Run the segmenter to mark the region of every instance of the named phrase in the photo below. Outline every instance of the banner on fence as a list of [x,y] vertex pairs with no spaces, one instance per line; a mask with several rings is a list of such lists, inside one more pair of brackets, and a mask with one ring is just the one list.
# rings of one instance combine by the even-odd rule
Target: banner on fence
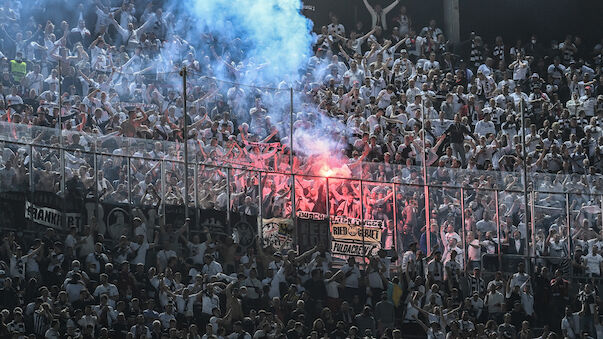
[[232,226],[232,234],[235,239],[241,247],[245,249],[255,244],[255,239],[258,232],[258,215],[247,215],[233,212],[230,216],[230,223]]
[[298,211],[297,213],[297,217],[302,219],[315,220],[324,220],[328,217],[326,215],[322,213],[312,212],[302,211]]
[[[68,229],[72,226],[81,227],[81,213],[64,213],[56,209],[47,207],[38,206],[28,201],[25,201],[25,219],[29,220],[43,226],[50,227],[60,230]],[[63,218],[65,218],[65,223],[63,223]]]
[[293,223],[291,219],[281,218],[274,218],[270,219],[263,219],[262,234],[263,244],[279,250],[287,250],[293,248]]
[[224,236],[233,234],[228,225],[227,220],[227,215],[226,211],[210,210],[200,210],[199,217],[199,226],[201,229],[206,228],[213,237],[217,235]]
[[329,225],[329,221],[324,214],[312,212],[298,212],[297,227],[297,243],[300,253],[302,253],[310,249],[319,244],[322,244],[325,248],[329,248],[330,236]]
[[[185,220],[184,206],[178,205],[165,205],[165,216],[161,216],[161,207],[153,206],[133,206],[128,204],[104,201],[98,202],[92,199],[76,201],[65,199],[51,192],[35,192],[27,194],[23,192],[0,192],[0,227],[7,229],[24,229],[29,226],[36,225],[44,227],[51,227],[61,231],[66,231],[72,226],[77,226],[80,230],[83,225],[90,225],[96,223],[97,232],[108,238],[117,240],[123,235],[128,237],[132,235],[132,220],[138,216],[147,226],[149,238],[153,236],[154,226],[160,224],[165,217],[165,223],[178,228],[184,224]],[[191,229],[193,233],[207,227],[212,236],[221,237],[233,237],[238,244],[244,249],[254,245],[258,230],[258,215],[244,215],[237,213],[231,213],[229,222],[227,216],[227,212],[210,209],[197,209],[190,208],[188,213],[191,220]]]
[[367,255],[374,251],[378,250],[381,246],[381,241],[384,224],[382,220],[365,220],[350,218],[343,216],[336,216],[331,219],[331,230],[332,240],[331,249],[333,254],[357,256]]
[[332,228],[332,233],[333,239],[338,240],[350,241],[362,243],[363,241],[366,243],[381,243],[382,227],[369,226],[366,224],[371,224],[371,219],[364,223],[364,227],[360,224],[352,222],[347,222],[347,218],[338,216],[333,219]]
[[334,254],[352,256],[367,256],[371,255],[377,247],[375,243],[364,243],[366,244],[352,242],[332,240],[331,245],[331,253]]

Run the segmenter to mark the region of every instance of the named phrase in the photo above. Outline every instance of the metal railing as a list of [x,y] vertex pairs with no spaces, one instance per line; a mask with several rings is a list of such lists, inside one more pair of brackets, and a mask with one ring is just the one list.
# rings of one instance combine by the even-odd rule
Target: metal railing
[[[0,140],[3,172],[0,190],[28,192],[47,191],[65,198],[78,179],[83,183],[86,195],[100,202],[116,202],[139,206],[148,206],[163,201],[159,206],[187,204],[190,208],[238,211],[245,208],[245,198],[250,198],[258,216],[258,233],[262,232],[262,220],[274,217],[296,219],[296,212],[307,211],[309,204],[302,200],[314,196],[313,210],[325,215],[327,220],[339,215],[361,220],[363,248],[365,244],[364,220],[379,220],[384,222],[378,247],[401,255],[411,242],[417,241],[428,254],[436,247],[449,250],[437,228],[433,234],[423,230],[425,210],[429,214],[431,222],[442,228],[452,225],[454,234],[445,238],[459,236],[457,247],[461,249],[464,264],[468,264],[472,239],[479,238],[480,247],[494,249],[493,253],[498,259],[498,269],[510,269],[502,264],[516,254],[534,264],[543,264],[556,267],[574,253],[576,245],[587,246],[588,241],[600,236],[593,230],[602,230],[603,195],[598,190],[593,194],[565,185],[573,178],[538,174],[527,176],[533,179],[529,184],[529,202],[525,203],[521,187],[509,179],[519,177],[518,173],[482,172],[446,169],[447,175],[456,181],[441,180],[441,175],[434,175],[425,186],[420,178],[403,182],[366,179],[373,169],[364,164],[359,176],[350,178],[336,177],[322,177],[315,174],[230,163],[219,164],[209,159],[199,159],[197,154],[191,154],[191,162],[186,172],[178,143],[111,137],[114,147],[100,146],[108,138],[80,135],[88,142],[86,147],[70,145],[77,133],[64,131],[63,144],[59,144],[56,129],[7,123],[2,123]],[[282,205],[279,209],[267,211],[262,201],[269,194],[278,195]],[[394,177],[418,168],[391,167]],[[528,226],[521,223],[527,206]],[[188,200],[184,187],[184,177],[188,177]],[[589,192],[599,184],[586,182]],[[429,167],[426,172],[433,173],[442,169]],[[517,231],[519,244],[511,239]],[[501,177],[506,186],[496,184]],[[484,245],[484,241],[492,241],[492,246]],[[469,183],[485,179],[477,185]],[[350,201],[343,203],[346,193]],[[574,271],[566,268],[567,275]]]

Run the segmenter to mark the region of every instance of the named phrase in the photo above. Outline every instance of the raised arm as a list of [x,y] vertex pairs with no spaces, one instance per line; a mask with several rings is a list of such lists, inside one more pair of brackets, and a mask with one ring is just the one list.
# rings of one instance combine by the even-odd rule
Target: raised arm
[[[114,17],[115,16],[110,16],[110,22],[124,39],[128,37],[128,30],[123,27],[118,23]],[[127,43],[127,41],[123,42],[126,43]]]
[[142,33],[150,26],[155,23],[156,19],[156,15],[151,15],[148,20],[139,27],[138,28],[134,30],[134,33],[137,37]]
[[342,270],[338,270],[335,274],[332,275],[332,277],[326,280],[326,283],[330,283],[336,280],[336,279],[345,275]]
[[366,8],[372,16],[376,16],[377,15],[373,7],[368,2],[368,0],[363,0],[364,4]]
[[39,244],[41,245],[30,253],[21,257],[22,260],[26,260],[36,255],[42,250],[43,246],[43,244]]
[[395,0],[393,3],[383,9],[383,12],[386,14],[390,12],[392,10],[398,5],[399,1],[400,0]]
[[387,40],[384,44],[377,52],[377,54],[380,54],[387,50],[390,46],[391,46],[392,42],[391,40]]
[[369,37],[376,31],[376,28],[373,28],[373,29],[363,36],[359,38],[362,41],[366,40]]
[[339,46],[340,54],[349,62],[347,63],[351,62],[352,58],[349,55],[345,50],[344,47],[343,49],[340,43]]
[[413,317],[416,322],[423,328],[426,333],[429,329],[426,324],[422,321],[415,315]]
[[309,250],[294,258],[294,261],[297,262],[303,261],[306,258],[310,256],[317,251],[317,246],[314,246],[313,248]]

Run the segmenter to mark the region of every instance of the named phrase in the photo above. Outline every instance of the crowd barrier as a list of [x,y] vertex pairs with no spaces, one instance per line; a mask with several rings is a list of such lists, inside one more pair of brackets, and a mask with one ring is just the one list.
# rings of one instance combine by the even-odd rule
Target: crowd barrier
[[[459,170],[446,172],[454,181],[428,179],[415,182],[383,182],[359,178],[323,177],[309,174],[216,163],[191,157],[187,172],[180,156],[147,157],[160,152],[123,152],[124,148],[111,149],[95,147],[101,139],[88,135],[89,146],[83,149],[59,144],[55,129],[2,123],[1,144],[3,172],[0,187],[0,226],[4,229],[34,230],[48,226],[66,233],[71,226],[80,228],[95,221],[106,239],[113,240],[132,233],[129,222],[136,213],[178,226],[183,224],[186,217],[191,218],[193,233],[206,227],[214,234],[234,237],[241,246],[251,246],[257,239],[280,250],[296,248],[303,251],[319,244],[329,248],[335,257],[342,259],[352,256],[362,260],[385,248],[392,256],[400,256],[410,243],[416,242],[427,255],[442,244],[439,232],[425,232],[423,225],[433,223],[443,228],[452,223],[457,230],[464,259],[468,264],[469,233],[490,233],[493,250],[482,263],[486,270],[514,271],[514,255],[535,265],[561,267],[571,276],[571,258],[576,248],[600,236],[595,231],[603,229],[601,212],[603,199],[596,182],[590,183],[586,175],[579,179],[585,186],[581,188],[560,185],[575,179],[532,173],[527,192],[522,192],[521,174]],[[115,137],[115,145],[157,146],[157,142]],[[279,193],[284,204],[279,210],[265,208],[266,196]],[[511,248],[508,242],[516,229],[520,234],[520,253]],[[555,233],[560,234],[554,253],[543,245],[554,239]],[[528,223],[522,218],[525,207],[524,193],[527,193]],[[511,175],[503,189],[494,181]],[[343,187],[348,189],[349,204],[342,203]],[[178,149],[176,143],[162,142],[164,149]],[[184,199],[184,181],[189,181],[188,199]],[[269,187],[275,182],[288,183],[284,188]],[[6,175],[7,168],[14,168],[15,175]],[[438,168],[428,168],[428,173],[434,173]],[[392,166],[393,172],[404,170]],[[71,134],[64,132],[63,141]],[[315,189],[311,195],[307,187]]]

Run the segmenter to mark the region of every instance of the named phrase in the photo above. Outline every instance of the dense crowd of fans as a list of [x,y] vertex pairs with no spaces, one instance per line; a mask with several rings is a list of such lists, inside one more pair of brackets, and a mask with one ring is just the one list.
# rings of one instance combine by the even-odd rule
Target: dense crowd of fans
[[[66,1],[54,1],[66,8],[62,14],[31,10],[17,2],[2,2],[0,53],[0,129],[4,140],[28,140],[38,145],[58,145],[57,127],[63,128],[64,163],[56,148],[0,144],[0,191],[28,188],[81,198],[91,193],[106,201],[156,206],[185,203],[183,165],[162,169],[161,159],[181,159],[185,120],[189,131],[188,144],[195,161],[204,164],[189,188],[201,208],[272,217],[292,217],[290,177],[273,173],[260,178],[256,172],[240,169],[227,172],[212,165],[226,164],[276,172],[320,173],[324,155],[304,155],[300,150],[290,159],[289,118],[277,119],[288,106],[288,87],[294,87],[299,112],[293,116],[295,131],[319,131],[335,141],[343,173],[374,182],[331,180],[327,191],[325,179],[295,177],[295,210],[387,221],[380,251],[360,262],[352,258],[341,262],[322,243],[306,253],[262,247],[259,241],[245,249],[232,237],[217,238],[188,224],[175,227],[159,217],[156,222],[138,216],[124,235],[102,234],[94,224],[62,234],[50,228],[33,242],[13,233],[5,233],[0,251],[0,336],[60,338],[335,338],[427,336],[431,338],[519,338],[603,337],[599,295],[603,233],[600,195],[603,190],[603,102],[602,43],[586,47],[577,36],[546,45],[534,36],[527,42],[505,43],[500,36],[489,44],[476,34],[460,44],[449,44],[435,20],[419,28],[397,0],[385,8],[363,1],[370,15],[370,26],[344,27],[333,14],[329,25],[321,28],[305,73],[298,82],[245,84],[279,87],[275,90],[235,84],[245,74],[261,71],[262,65],[234,54],[238,43],[207,35],[199,38],[212,48],[200,49],[174,32],[174,16],[149,1],[85,1],[78,6]],[[525,209],[520,175],[525,161],[536,192],[532,199],[533,212]],[[451,188],[430,189],[427,207],[423,188],[404,184],[422,184],[423,160],[431,183]],[[497,271],[499,253],[519,256],[503,265],[510,273],[480,274]],[[188,96],[183,98],[179,71],[184,65],[188,71]],[[520,256],[535,255],[529,275]],[[585,285],[566,280],[568,274],[584,278]],[[581,194],[554,194],[569,186]],[[20,134],[27,125],[32,131],[25,139]],[[100,151],[96,165],[89,151]],[[527,157],[523,156],[521,140],[525,138]],[[524,222],[529,214],[534,233]],[[67,185],[60,186],[63,170]]]

